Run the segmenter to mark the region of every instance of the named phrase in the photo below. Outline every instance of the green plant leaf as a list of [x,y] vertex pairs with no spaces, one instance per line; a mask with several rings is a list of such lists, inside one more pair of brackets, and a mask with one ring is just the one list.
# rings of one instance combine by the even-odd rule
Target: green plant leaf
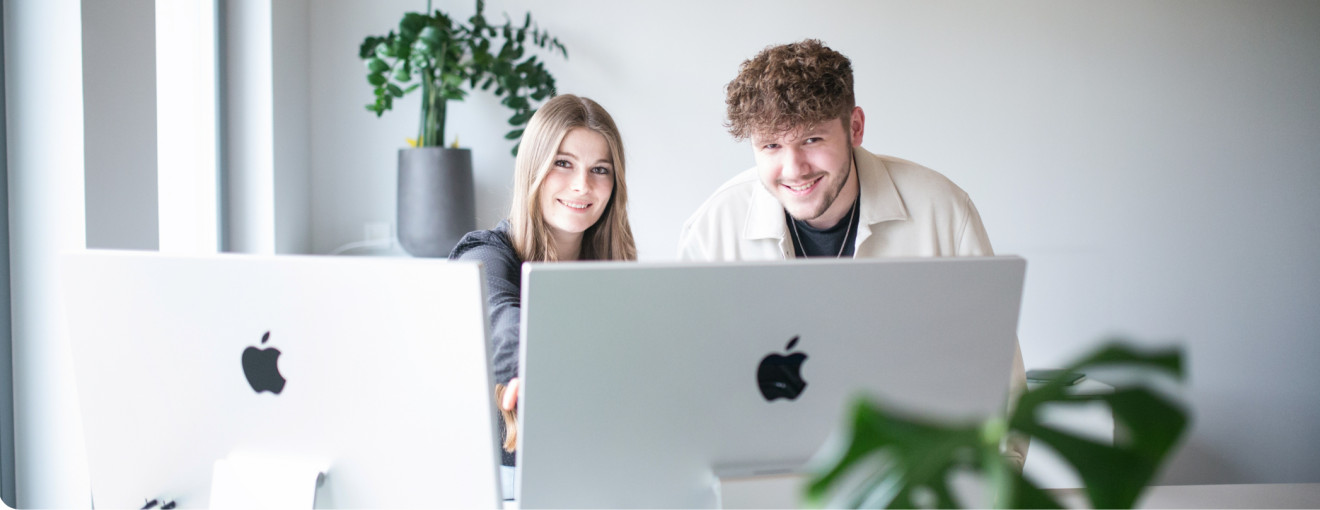
[[[1179,406],[1147,388],[1118,388],[1111,394],[1099,395],[1084,400],[1106,402],[1111,409],[1116,428],[1140,432],[1131,434],[1131,440],[1118,440],[1112,446],[1075,436],[1028,418],[1033,409],[1019,407],[1012,423],[1013,427],[1049,445],[1075,469],[1087,488],[1087,494],[1094,508],[1132,508],[1143,490],[1153,479],[1161,462],[1177,442],[1188,422],[1187,415]],[[1048,403],[1076,403],[1082,400],[1064,397]]]
[[400,38],[392,42],[391,51],[398,59],[407,59],[411,57],[412,41]]
[[395,70],[392,76],[394,80],[402,83],[411,80],[411,63],[405,60],[402,65]]
[[514,126],[520,126],[526,123],[535,112],[529,110],[525,110],[516,113],[508,119],[508,123]]
[[376,46],[375,45],[374,53],[377,57],[383,59],[395,57],[392,42],[387,39],[380,39]]
[[[808,504],[814,507],[870,507],[903,508],[930,507],[947,508],[959,506],[949,485],[954,470],[974,468],[980,458],[988,457],[1000,463],[994,446],[983,443],[979,424],[939,424],[881,409],[864,396],[854,399],[846,421],[845,442],[813,460],[812,476],[805,491]],[[861,485],[842,485],[838,483],[859,475],[855,470],[877,465],[888,467],[878,472],[860,473]]]
[[410,40],[415,39],[422,30],[426,28],[431,19],[429,16],[414,12],[405,13],[405,14],[399,25],[399,33],[401,38]]
[[424,72],[433,68],[433,60],[429,58],[424,52],[417,52],[412,54],[408,60],[408,62],[414,69],[423,71]]
[[384,38],[376,36],[371,36],[364,39],[359,48],[359,59],[366,59],[373,55],[376,47]]
[[[440,10],[426,13],[404,12],[396,31],[389,31],[386,36],[366,36],[358,49],[359,57],[367,61],[368,76],[376,101],[367,108],[378,116],[392,108],[394,98],[401,98],[422,86],[424,97],[418,138],[423,146],[442,143],[446,101],[460,101],[479,86],[488,92],[493,86],[495,96],[512,111],[511,126],[522,127],[531,117],[531,101],[542,101],[554,95],[553,79],[535,55],[520,63],[526,53],[524,42],[529,29],[538,46],[544,49],[547,44],[567,57],[560,44],[548,32],[537,29],[530,12],[524,13],[521,27],[516,26],[506,13],[503,26],[492,26],[484,15],[484,0],[477,0],[475,13],[462,24]],[[523,131],[519,130],[509,132],[508,139],[518,139]],[[499,52],[492,52],[495,43],[499,43]],[[512,150],[516,154],[518,143]]]
[[414,55],[418,55],[432,52],[434,48],[429,41],[422,39],[416,39],[411,46],[411,50]]
[[524,109],[530,107],[529,102],[524,98],[516,96],[510,96],[503,101],[504,104],[510,108],[517,109]]
[[[874,506],[897,507],[957,505],[948,494],[948,474],[964,468],[978,471],[993,484],[996,506],[1015,508],[1060,508],[1059,503],[1008,464],[999,453],[997,446],[1007,433],[1022,434],[1049,446],[1074,468],[1084,483],[1092,508],[1131,508],[1185,432],[1189,420],[1187,411],[1174,400],[1148,386],[1150,375],[1182,380],[1182,352],[1178,349],[1144,352],[1109,338],[1103,346],[1063,371],[1078,372],[1104,367],[1139,376],[1136,383],[1117,386],[1111,394],[1075,396],[1060,378],[1022,393],[1010,418],[990,417],[978,427],[957,423],[933,423],[896,413],[863,398],[856,399],[845,422],[849,425],[831,442],[841,447],[823,450],[816,457],[804,496],[812,506]],[[1045,408],[1099,402],[1111,408],[1116,428],[1125,431],[1110,445],[1072,434],[1041,421]],[[968,461],[970,451],[977,452],[978,461]]]
[[521,137],[524,131],[523,129],[516,129],[511,131],[510,131],[505,135],[505,139],[509,140],[513,140]]
[[439,47],[445,38],[442,35],[441,31],[434,26],[423,27],[418,35],[418,42],[425,42],[429,45]]

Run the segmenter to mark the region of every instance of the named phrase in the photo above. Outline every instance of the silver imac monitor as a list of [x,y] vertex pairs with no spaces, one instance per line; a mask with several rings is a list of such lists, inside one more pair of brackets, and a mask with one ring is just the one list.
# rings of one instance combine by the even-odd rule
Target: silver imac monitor
[[1017,257],[960,258],[697,264],[636,264],[602,263],[524,265],[518,497],[520,508],[707,508],[719,505],[718,477],[798,471],[839,425],[852,398],[863,393],[908,411],[949,418],[981,418],[1002,408],[1011,377],[1026,261]]
[[[140,508],[150,499],[190,509],[258,497],[277,506],[289,494],[319,508],[500,507],[498,455],[481,265],[422,259],[228,255],[173,256],[147,252],[84,251],[64,254],[61,262],[66,315],[83,421],[94,506],[101,508]],[[319,483],[304,470],[310,465],[323,475]]]

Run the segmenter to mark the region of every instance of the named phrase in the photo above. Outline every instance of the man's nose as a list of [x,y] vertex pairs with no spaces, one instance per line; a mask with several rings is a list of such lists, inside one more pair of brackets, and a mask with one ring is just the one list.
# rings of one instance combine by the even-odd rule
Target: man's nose
[[782,175],[790,179],[800,177],[809,174],[810,170],[803,152],[793,148],[789,148],[784,151],[784,157]]

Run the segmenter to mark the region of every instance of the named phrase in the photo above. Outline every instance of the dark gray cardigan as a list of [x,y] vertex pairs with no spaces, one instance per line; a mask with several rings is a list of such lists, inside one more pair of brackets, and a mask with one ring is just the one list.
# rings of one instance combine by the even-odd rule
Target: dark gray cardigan
[[491,349],[495,383],[506,384],[518,374],[520,308],[521,288],[521,261],[508,236],[509,223],[504,219],[492,230],[471,231],[461,239],[449,255],[449,260],[475,260],[483,262],[487,287],[487,306],[491,327]]
[[[508,236],[509,224],[505,219],[492,230],[473,231],[465,235],[450,253],[449,260],[477,260],[484,264],[488,301],[487,306],[491,327],[490,349],[495,380],[496,384],[505,384],[518,375],[520,335],[521,261]],[[511,466],[515,464],[513,453],[503,452],[502,464]],[[504,436],[505,428],[503,420],[498,420],[500,436]]]

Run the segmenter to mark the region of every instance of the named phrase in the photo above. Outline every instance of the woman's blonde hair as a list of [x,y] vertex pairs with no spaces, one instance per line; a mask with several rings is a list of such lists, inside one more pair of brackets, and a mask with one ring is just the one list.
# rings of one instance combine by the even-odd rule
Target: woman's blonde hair
[[613,165],[613,188],[610,199],[600,219],[583,233],[580,260],[636,260],[636,250],[627,215],[627,195],[624,150],[618,130],[611,116],[598,104],[590,99],[564,93],[549,100],[532,116],[523,134],[515,163],[515,187],[509,219],[511,240],[520,258],[528,262],[554,261],[560,260],[551,241],[551,234],[545,221],[539,197],[542,184],[567,133],[574,128],[587,128],[603,136],[609,147]]

